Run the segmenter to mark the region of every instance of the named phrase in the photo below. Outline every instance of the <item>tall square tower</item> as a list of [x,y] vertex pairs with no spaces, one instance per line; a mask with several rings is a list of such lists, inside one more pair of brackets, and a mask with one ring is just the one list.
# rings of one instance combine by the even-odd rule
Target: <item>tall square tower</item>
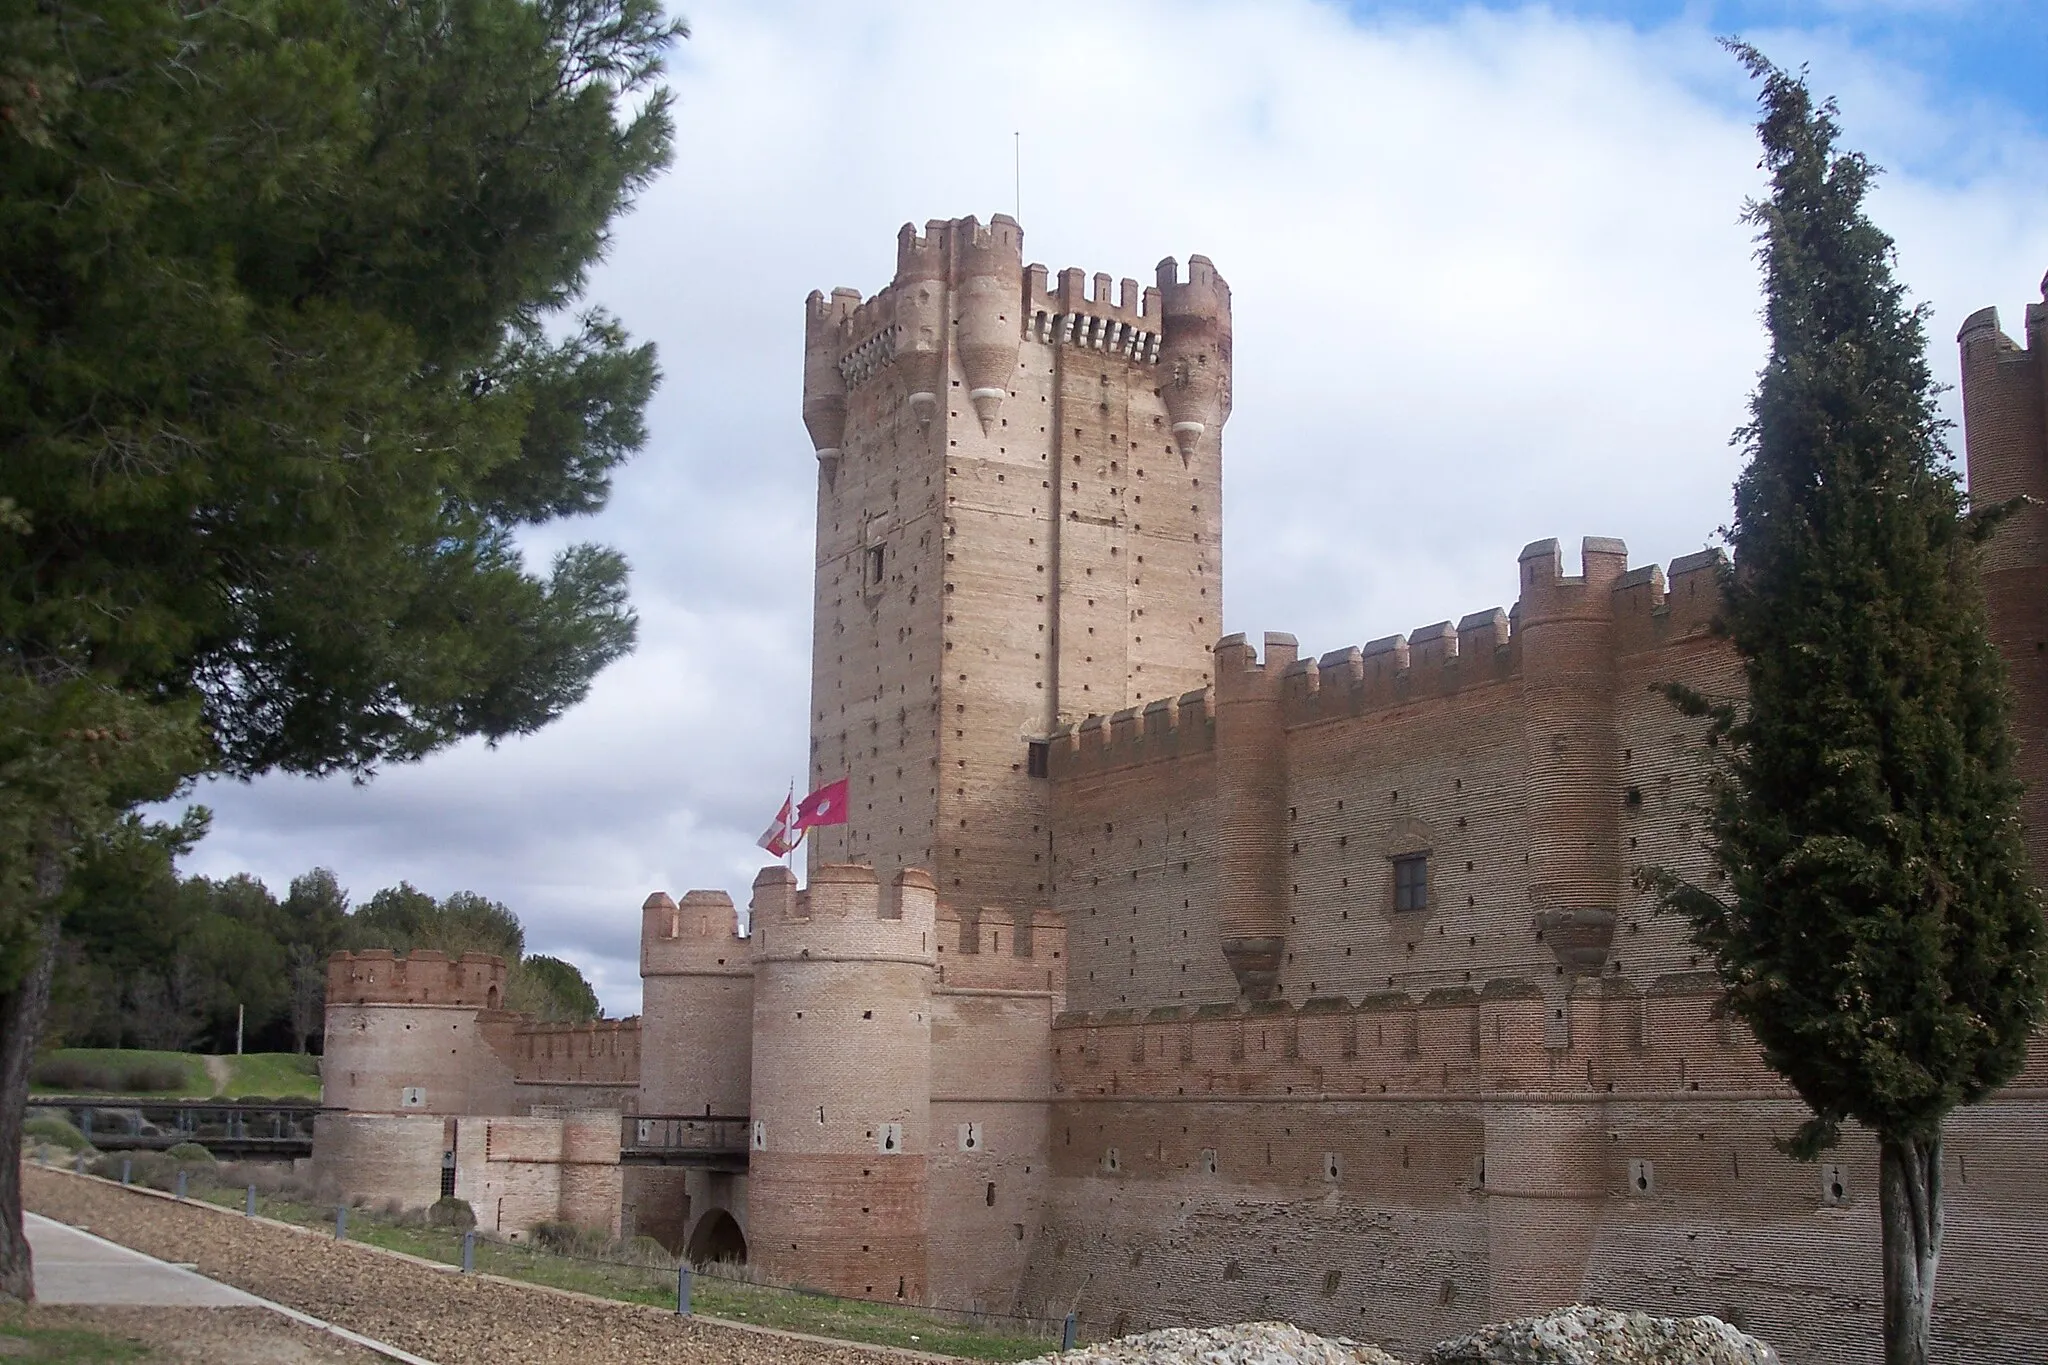
[[808,298],[803,414],[819,460],[810,763],[814,784],[850,777],[850,823],[812,832],[810,860],[932,869],[944,905],[1033,908],[1047,903],[1052,859],[1044,742],[1055,725],[1207,686],[1221,614],[1221,431],[1230,411],[1231,324],[1228,286],[1204,257],[1160,262],[1155,288],[1070,268],[1051,283],[1044,266],[1024,264],[1018,223],[1000,214],[984,226],[972,217],[901,229],[894,281],[870,299],[846,288]]

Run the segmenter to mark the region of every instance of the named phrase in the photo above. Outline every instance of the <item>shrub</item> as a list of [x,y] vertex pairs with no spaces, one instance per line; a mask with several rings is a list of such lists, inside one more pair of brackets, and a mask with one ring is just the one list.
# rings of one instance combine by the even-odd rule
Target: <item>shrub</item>
[[475,1228],[477,1220],[470,1204],[464,1200],[452,1197],[444,1197],[437,1200],[427,1211],[427,1220],[430,1226],[465,1231]]
[[32,1066],[31,1079],[34,1084],[65,1091],[107,1091],[119,1088],[119,1079],[111,1069],[78,1058],[62,1057],[44,1057]]
[[543,1219],[529,1230],[531,1239],[534,1244],[551,1251],[566,1253],[574,1250],[578,1241],[578,1229],[571,1223]]
[[53,1113],[40,1113],[26,1120],[22,1126],[23,1144],[41,1142],[74,1152],[90,1149],[91,1144],[82,1132],[66,1118]]
[[620,1249],[618,1258],[632,1264],[661,1268],[673,1268],[677,1260],[660,1241],[651,1236],[640,1235],[629,1239]]
[[216,1164],[214,1156],[205,1147],[193,1142],[181,1142],[167,1149],[163,1154],[177,1165],[203,1165],[211,1168]]
[[189,1077],[186,1068],[176,1063],[157,1061],[131,1064],[121,1071],[118,1089],[137,1093],[162,1092],[184,1089]]

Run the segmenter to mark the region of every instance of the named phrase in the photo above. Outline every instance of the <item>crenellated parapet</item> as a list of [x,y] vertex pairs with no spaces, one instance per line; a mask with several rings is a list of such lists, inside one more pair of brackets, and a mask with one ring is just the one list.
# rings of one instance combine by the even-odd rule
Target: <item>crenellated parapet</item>
[[1006,907],[939,907],[936,922],[937,982],[939,989],[1013,991],[1051,994],[1062,1001],[1065,993],[1067,935],[1064,921],[1050,909],[1040,908],[1027,918]]
[[1022,228],[1008,215],[996,214],[985,226],[974,217],[928,221],[922,234],[906,223],[899,232],[897,270],[891,284],[868,299],[851,289],[812,293],[807,300],[804,417],[820,460],[835,460],[844,439],[848,394],[888,373],[899,376],[907,403],[922,427],[936,417],[946,385],[946,353],[956,352],[971,404],[985,431],[991,430],[1009,390],[1022,342],[1082,349],[1168,369],[1161,391],[1184,455],[1227,419],[1230,406],[1230,303],[1228,286],[1205,256],[1191,257],[1184,280],[1171,257],[1159,264],[1157,286],[1069,267],[1052,280],[1045,265],[1022,263]]
[[522,1085],[573,1084],[637,1085],[640,1081],[642,1030],[640,1017],[571,1023],[545,1023],[523,1018],[511,1031],[511,1055],[515,1082]]
[[494,1010],[501,1007],[506,973],[505,960],[492,954],[466,953],[455,959],[437,950],[415,950],[404,957],[389,949],[367,949],[354,952],[338,952],[329,959],[327,978],[327,1001],[330,1008],[343,1005],[409,1005]]
[[1093,715],[1078,724],[1061,724],[1050,736],[1049,773],[1055,780],[1157,761],[1168,761],[1210,753],[1215,745],[1213,691],[1205,687],[1178,696],[1158,698],[1141,707],[1127,708],[1108,716]]
[[808,886],[798,889],[792,871],[779,864],[762,869],[754,884],[751,924],[752,960],[757,964],[790,960],[873,960],[932,964],[936,954],[937,889],[931,873],[919,868],[902,869],[884,886],[872,866],[861,864],[820,864],[812,868]]
[[640,945],[640,969],[642,977],[677,975],[746,975],[750,970],[747,939],[740,934],[737,908],[725,891],[694,890],[687,892],[680,905],[665,892],[653,892],[642,905],[643,923]]
[[[1785,1093],[1783,1081],[1763,1066],[1752,1038],[1726,1010],[1724,994],[1711,976],[1694,973],[1659,981],[1642,991],[1618,981],[1587,982],[1562,997],[1547,996],[1543,985],[1531,978],[1499,977],[1477,986],[1433,990],[1420,998],[1392,990],[1358,1000],[1318,995],[1298,1005],[1278,1000],[1061,1013],[1053,1024],[1056,1091],[1063,1096],[1176,1097],[1207,1094],[1305,1099],[1369,1095],[1470,1096],[1604,1094],[1650,1095],[1700,1091]],[[1555,1011],[1569,1015],[1570,1045],[1555,1046]]]

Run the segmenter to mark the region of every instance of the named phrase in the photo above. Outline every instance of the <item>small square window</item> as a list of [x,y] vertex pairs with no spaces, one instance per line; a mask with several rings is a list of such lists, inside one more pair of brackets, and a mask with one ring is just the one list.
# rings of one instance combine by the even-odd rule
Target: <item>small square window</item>
[[1428,907],[1428,859],[1426,853],[1399,856],[1393,860],[1394,874],[1394,907],[1396,911],[1421,911]]

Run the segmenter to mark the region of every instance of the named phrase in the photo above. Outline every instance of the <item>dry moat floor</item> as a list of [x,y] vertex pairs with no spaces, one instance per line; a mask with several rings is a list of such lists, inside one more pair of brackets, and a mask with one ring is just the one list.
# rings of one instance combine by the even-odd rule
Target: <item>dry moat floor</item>
[[[67,1173],[30,1166],[24,1169],[25,1204],[31,1210],[168,1261],[190,1264],[206,1276],[445,1365],[642,1365],[903,1365],[905,1355],[748,1330],[642,1306],[608,1302],[441,1268],[307,1230],[242,1217],[195,1202],[178,1202]],[[99,1360],[353,1362],[376,1359],[321,1333],[299,1330],[266,1310],[34,1308],[0,1318],[0,1333],[32,1342],[24,1358],[57,1361]],[[95,1336],[126,1338],[137,1343],[129,1356],[64,1346],[63,1333],[88,1330]]]

